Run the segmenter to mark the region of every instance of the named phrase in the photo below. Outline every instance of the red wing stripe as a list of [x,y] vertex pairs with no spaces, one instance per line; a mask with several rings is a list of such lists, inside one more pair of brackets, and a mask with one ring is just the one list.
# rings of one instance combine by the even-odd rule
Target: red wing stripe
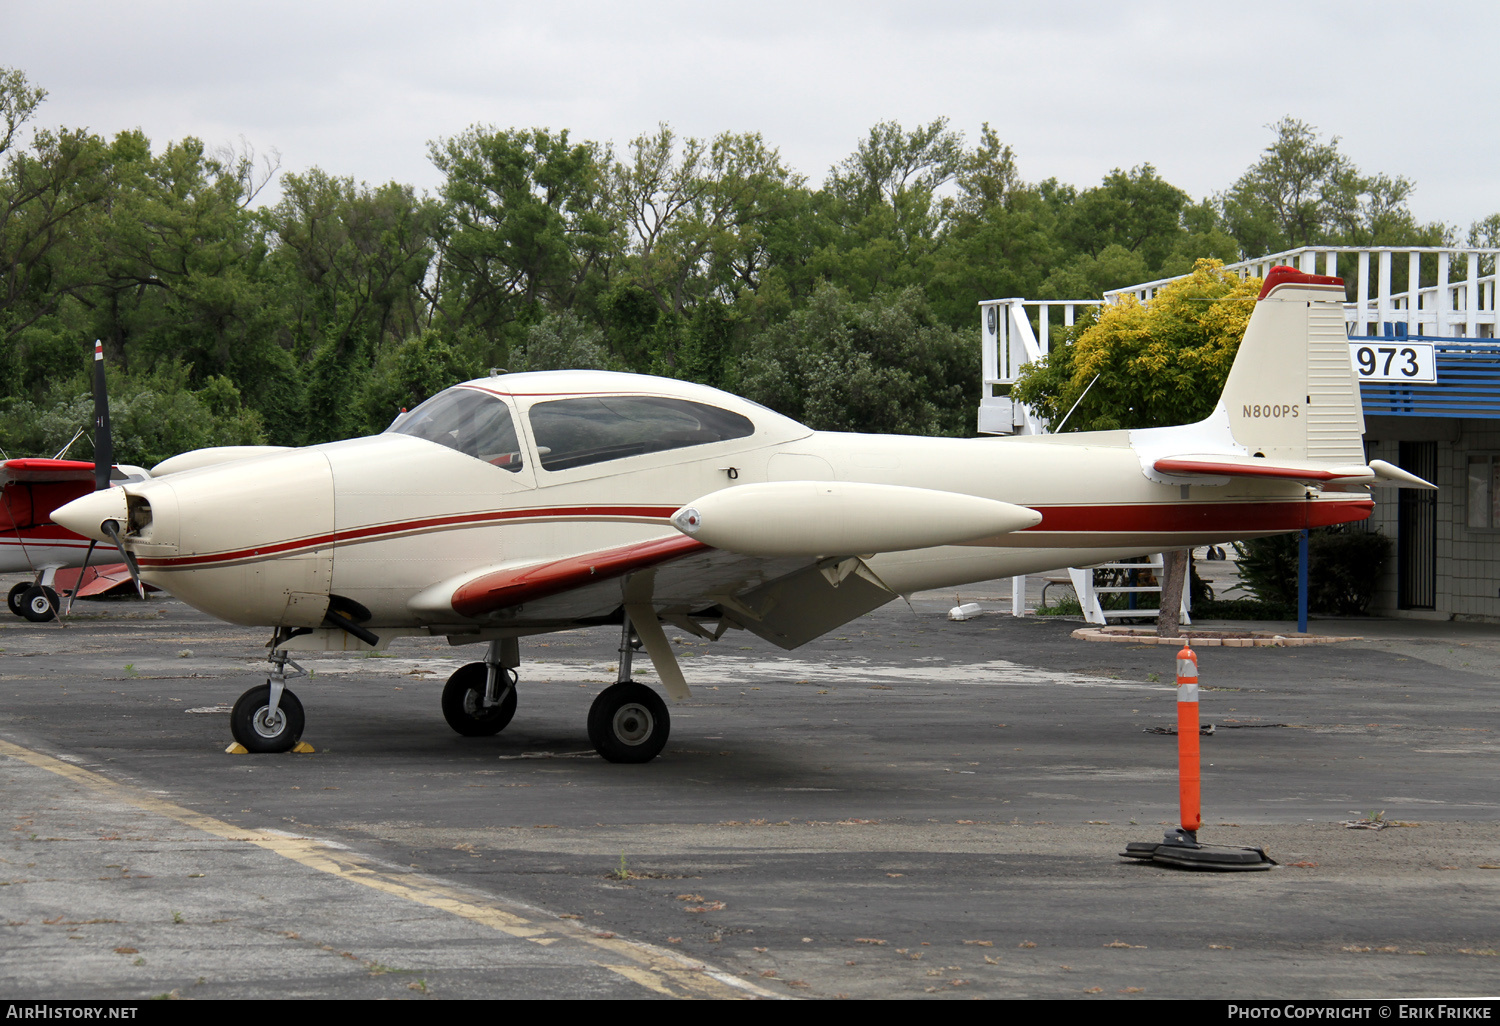
[[478,617],[496,610],[567,591],[589,584],[620,577],[630,572],[657,565],[709,548],[700,542],[682,535],[678,535],[640,544],[576,556],[522,568],[494,572],[475,579],[457,589],[450,602],[455,612],[466,617]]
[[1301,469],[1274,465],[1256,466],[1239,463],[1221,463],[1173,458],[1164,458],[1156,461],[1153,466],[1158,472],[1243,477],[1257,477],[1309,481],[1328,481],[1348,478],[1348,474],[1339,474],[1326,470]]

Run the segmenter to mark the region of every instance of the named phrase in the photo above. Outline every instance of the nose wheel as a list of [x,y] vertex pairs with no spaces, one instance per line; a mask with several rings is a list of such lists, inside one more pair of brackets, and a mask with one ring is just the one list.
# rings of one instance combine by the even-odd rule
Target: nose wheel
[[273,637],[268,659],[272,668],[265,684],[252,688],[241,695],[232,708],[230,720],[231,732],[236,742],[251,753],[280,753],[290,751],[297,746],[305,725],[303,709],[299,699],[284,686],[287,678],[305,675],[305,671],[277,646],[287,639],[279,628]]
[[231,731],[235,741],[252,753],[278,753],[290,751],[300,740],[305,723],[302,705],[293,692],[283,689],[275,708],[271,704],[271,683],[249,689],[236,702],[231,713]]

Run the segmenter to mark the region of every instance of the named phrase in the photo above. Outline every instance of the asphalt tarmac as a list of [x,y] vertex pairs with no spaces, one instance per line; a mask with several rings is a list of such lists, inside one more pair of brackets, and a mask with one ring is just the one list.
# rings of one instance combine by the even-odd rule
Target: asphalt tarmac
[[945,595],[892,605],[791,654],[736,631],[714,645],[672,633],[694,698],[672,705],[673,737],[662,757],[645,766],[612,766],[592,754],[584,727],[589,700],[613,680],[615,633],[604,629],[523,640],[519,713],[499,737],[462,739],[444,724],[438,700],[446,675],[483,649],[399,640],[385,656],[306,658],[312,677],[292,684],[306,708],[311,755],[229,756],[228,706],[264,678],[263,633],[219,624],[169,598],[80,604],[69,625],[0,622],[0,921],[0,996],[9,998],[526,997],[1070,997],[1074,998],[1472,996],[1500,994],[1500,630],[1456,624],[1314,622],[1314,630],[1372,639],[1323,647],[1202,650],[1202,715],[1217,731],[1203,740],[1204,842],[1263,845],[1281,865],[1267,872],[1204,875],[1121,860],[1127,842],[1156,839],[1177,820],[1176,738],[1147,731],[1176,723],[1172,648],[1074,641],[1075,622],[995,614],[949,623]]

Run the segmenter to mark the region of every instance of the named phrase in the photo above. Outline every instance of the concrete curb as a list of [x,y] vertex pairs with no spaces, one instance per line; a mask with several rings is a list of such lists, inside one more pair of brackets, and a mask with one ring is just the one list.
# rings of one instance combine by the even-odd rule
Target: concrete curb
[[1085,641],[1179,646],[1190,645],[1195,648],[1210,647],[1292,647],[1362,640],[1360,636],[1328,636],[1305,634],[1277,634],[1255,631],[1191,631],[1186,635],[1173,638],[1162,638],[1155,635],[1154,628],[1095,627],[1078,629],[1072,632],[1073,638]]

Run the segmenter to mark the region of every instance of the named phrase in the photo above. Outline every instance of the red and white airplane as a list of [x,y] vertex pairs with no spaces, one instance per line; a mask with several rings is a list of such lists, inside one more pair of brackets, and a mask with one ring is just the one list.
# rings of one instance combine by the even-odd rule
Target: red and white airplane
[[75,598],[101,594],[130,581],[126,564],[92,565],[93,557],[120,559],[119,549],[110,543],[103,547],[53,521],[51,513],[77,498],[121,481],[145,479],[149,472],[135,466],[114,466],[104,378],[102,344],[96,341],[94,354],[95,436],[97,463],[63,459],[67,447],[56,457],[7,459],[0,463],[0,573],[35,573],[33,582],[15,584],[7,596],[11,612],[36,622],[52,619],[59,609],[58,590]]
[[453,644],[489,642],[486,657],[453,673],[442,694],[444,717],[462,735],[492,735],[514,714],[520,637],[583,626],[616,625],[621,631],[619,680],[595,699],[587,717],[590,741],[609,761],[645,762],[662,751],[670,727],[667,707],[654,690],[630,679],[634,641],[643,644],[669,697],[689,695],[662,623],[711,639],[741,628],[790,650],[906,593],[1210,543],[1366,519],[1373,506],[1369,486],[1381,477],[1411,487],[1432,487],[1395,466],[1364,459],[1360,400],[1346,345],[1340,280],[1278,268],[1267,279],[1217,409],[1205,421],[1180,427],[992,439],[956,439],[819,432],[723,391],[671,379],[585,371],[513,374],[466,382],[434,396],[379,435],[259,456],[94,492],[55,512],[57,522],[96,540],[121,536],[144,580],[221,619],[272,629],[270,679],[242,695],[230,717],[234,737],[251,751],[288,751],[304,729],[302,705],[285,686],[291,651],[384,648],[395,636],[445,636]]
[[[92,542],[52,521],[51,514],[58,507],[94,490],[95,466],[91,462],[41,458],[20,458],[0,462],[0,574],[35,573],[35,580],[14,585],[7,596],[11,612],[37,622],[53,618],[58,607],[57,594],[60,589],[82,598],[117,586],[122,580],[107,575],[114,569],[126,573],[123,562],[115,568],[95,567],[88,572],[69,572],[68,568],[82,568]],[[116,562],[121,558],[116,547],[92,545],[99,563]]]

